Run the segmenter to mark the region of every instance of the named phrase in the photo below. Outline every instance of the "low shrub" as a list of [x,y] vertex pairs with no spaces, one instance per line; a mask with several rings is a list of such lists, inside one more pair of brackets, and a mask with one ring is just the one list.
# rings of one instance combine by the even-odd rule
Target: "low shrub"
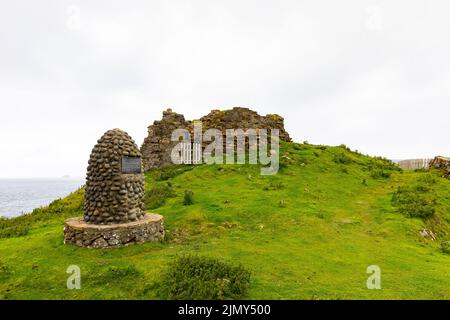
[[422,176],[417,180],[420,182],[425,183],[423,184],[433,185],[437,183],[437,181],[436,177],[431,174],[426,174]]
[[194,195],[193,191],[189,190],[185,190],[183,204],[186,205],[192,205],[194,202]]
[[392,173],[388,171],[381,169],[376,169],[371,172],[371,177],[374,179],[389,179],[391,177]]
[[268,185],[263,188],[264,191],[271,191],[280,190],[284,188],[284,186],[282,182],[280,181],[271,181]]
[[5,274],[8,272],[8,268],[7,265],[0,260],[0,275]]
[[194,166],[185,165],[179,166],[171,166],[167,167],[155,172],[155,180],[158,181],[165,181],[173,178],[188,171],[193,170]]
[[166,184],[168,185],[157,185],[147,192],[146,191],[145,200],[145,205],[147,209],[154,209],[160,207],[164,205],[167,199],[175,196],[175,193],[170,185]]
[[12,222],[12,223],[9,221],[14,221],[9,219],[0,218],[0,238],[8,238],[24,236],[28,234],[30,229],[30,225],[25,223],[16,223]]
[[281,159],[283,160],[279,162],[279,166],[278,168],[279,172],[283,172],[287,169],[289,165],[289,161],[288,161],[284,159]]
[[339,148],[341,148],[349,152],[351,152],[351,149],[344,144],[339,145]]
[[155,285],[157,295],[162,299],[191,300],[239,299],[245,296],[250,283],[250,272],[240,264],[236,266],[216,259],[198,256],[184,256],[176,259],[171,263],[166,271]]
[[436,210],[435,207],[437,201],[435,197],[430,191],[431,189],[426,186],[420,185],[415,185],[403,187],[399,187],[394,193],[392,197],[392,204],[398,208],[399,212],[403,213],[408,217],[428,218],[434,215]]
[[121,278],[126,277],[131,277],[138,276],[141,274],[140,273],[133,264],[125,264],[123,265],[112,265],[108,266],[103,274],[106,275],[107,273],[108,277],[114,278],[119,277]]
[[402,172],[402,169],[396,164],[392,161],[381,157],[374,157],[376,158],[371,158],[369,162],[365,164],[365,166],[366,170],[371,171],[389,171],[394,172],[392,171]]
[[340,164],[348,164],[352,163],[352,159],[345,154],[341,152],[339,152],[334,154],[333,159],[334,162]]
[[450,256],[450,241],[443,241],[441,244],[441,248],[442,250],[445,254],[449,254]]

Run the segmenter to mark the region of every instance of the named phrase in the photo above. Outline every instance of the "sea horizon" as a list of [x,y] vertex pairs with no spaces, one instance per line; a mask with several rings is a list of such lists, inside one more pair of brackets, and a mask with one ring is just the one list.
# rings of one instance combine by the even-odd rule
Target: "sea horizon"
[[24,214],[31,213],[34,209],[47,206],[53,201],[64,197],[77,190],[84,185],[84,178],[78,177],[61,177],[57,178],[45,177],[35,177],[31,178],[0,178],[0,217],[9,218],[16,217]]

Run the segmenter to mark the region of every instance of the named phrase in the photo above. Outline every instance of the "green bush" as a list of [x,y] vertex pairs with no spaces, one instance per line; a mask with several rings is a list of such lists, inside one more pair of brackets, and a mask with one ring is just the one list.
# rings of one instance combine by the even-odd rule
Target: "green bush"
[[[0,260],[0,284],[3,280],[4,282],[10,275],[11,277],[11,272],[7,265],[5,264]],[[1,298],[1,293],[0,296]]]
[[394,193],[392,197],[392,204],[397,207],[399,211],[409,217],[429,218],[435,214],[436,199],[433,194],[429,192],[431,189],[419,184],[420,185],[415,185],[403,187],[399,187]]
[[8,238],[24,236],[28,234],[30,229],[30,226],[26,224],[21,224],[9,223],[9,221],[4,221],[8,219],[6,219],[0,218],[0,238]]
[[268,185],[263,188],[264,191],[271,191],[280,190],[284,188],[284,186],[282,182],[280,181],[271,181]]
[[162,169],[158,171],[155,171],[155,180],[158,181],[165,181],[173,178],[185,172],[192,170],[195,166],[181,165],[179,166],[170,166]]
[[250,283],[250,272],[241,265],[236,266],[212,258],[197,256],[184,256],[176,259],[171,263],[159,282],[155,285],[157,295],[163,299],[172,299],[181,300],[185,299],[192,300],[239,299],[245,296]]
[[154,187],[150,190],[151,191],[146,192],[145,199],[145,205],[147,209],[154,209],[163,206],[168,198],[176,196],[171,186],[167,185],[158,185]]
[[450,255],[450,241],[443,241],[441,244],[441,248],[443,252]]
[[418,181],[423,183],[425,184],[432,185],[437,183],[437,181],[436,177],[431,174],[426,174],[419,178]]
[[138,276],[141,274],[140,273],[133,264],[125,264],[123,265],[111,265],[107,267],[104,274],[107,275],[112,278],[121,277],[119,278],[127,277],[131,277]]
[[0,275],[2,274],[6,274],[8,272],[8,268],[0,259]]
[[391,177],[392,173],[388,171],[381,169],[377,169],[371,172],[371,177],[374,179],[387,179]]
[[351,149],[344,144],[339,145],[339,148],[341,148],[349,152],[351,152]]
[[283,158],[282,161],[279,162],[279,169],[278,167],[279,172],[283,172],[288,168],[289,164],[289,162],[284,160]]
[[371,171],[393,171],[402,172],[402,169],[396,164],[390,160],[380,157],[374,157],[376,158],[371,158],[369,162],[365,164],[366,170]]
[[192,205],[194,202],[194,195],[193,191],[189,190],[185,190],[184,197],[183,205]]
[[348,164],[352,163],[352,159],[345,154],[341,152],[339,152],[334,154],[333,159],[334,162],[340,164]]

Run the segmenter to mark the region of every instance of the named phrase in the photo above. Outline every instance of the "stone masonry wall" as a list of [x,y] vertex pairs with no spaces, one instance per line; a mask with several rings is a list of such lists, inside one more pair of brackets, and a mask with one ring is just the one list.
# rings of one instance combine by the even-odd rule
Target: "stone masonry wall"
[[143,218],[145,213],[144,198],[144,176],[141,169],[141,173],[133,174],[122,174],[121,163],[123,157],[141,157],[141,154],[136,144],[128,134],[118,129],[114,129],[106,132],[98,141],[92,150],[87,171],[85,201],[85,212],[84,219],[87,223],[100,224],[105,224],[124,223],[137,220]]
[[[163,117],[161,121],[155,121],[152,125],[148,127],[148,136],[145,140],[141,148],[144,170],[147,171],[154,168],[161,168],[172,164],[171,157],[171,151],[178,142],[171,142],[171,135],[174,129],[187,129],[191,134],[191,139],[193,132],[193,121],[186,121],[183,115],[175,113],[170,109],[163,112]],[[230,110],[213,110],[207,115],[199,119],[202,123],[203,127],[203,132],[211,128],[216,128],[223,132],[224,136],[226,129],[279,129],[281,140],[290,142],[291,138],[284,128],[284,119],[278,115],[271,115],[261,116],[256,112],[246,108],[236,107]]]
[[430,167],[433,167],[442,170],[447,178],[450,178],[450,158],[447,157],[437,156],[430,162]]
[[163,112],[163,118],[159,121],[154,121],[153,125],[148,127],[148,136],[145,140],[141,148],[141,152],[143,156],[143,167],[145,172],[151,169],[163,167],[171,164],[171,151],[176,144],[176,142],[171,142],[171,134],[176,129],[188,129],[191,125],[191,121],[186,121],[183,115],[174,112],[170,109]]
[[64,228],[64,244],[74,244],[81,247],[96,248],[103,248],[123,246],[150,241],[159,241],[163,239],[165,234],[163,216],[156,214],[146,214],[141,220],[119,224],[100,225],[87,223],[81,218],[72,218],[65,221]]

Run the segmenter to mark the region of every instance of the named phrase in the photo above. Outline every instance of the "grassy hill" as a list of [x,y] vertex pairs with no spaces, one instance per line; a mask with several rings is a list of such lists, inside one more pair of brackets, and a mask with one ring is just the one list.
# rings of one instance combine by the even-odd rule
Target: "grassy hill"
[[[450,256],[441,250],[441,242],[448,240],[450,217],[450,181],[440,177],[440,172],[403,172],[384,159],[371,158],[349,150],[344,146],[330,147],[290,143],[282,143],[280,172],[274,176],[261,176],[257,165],[227,165],[176,167],[149,172],[146,176],[147,206],[150,211],[164,215],[168,239],[161,243],[149,243],[122,248],[102,250],[80,248],[63,244],[63,222],[67,217],[82,216],[83,190],[79,190],[65,198],[54,202],[48,207],[18,218],[0,220],[0,299],[157,299],[158,279],[176,257],[187,254],[217,258],[235,264],[240,263],[251,272],[251,282],[245,298],[252,299],[450,299]],[[67,269],[71,264],[81,267],[81,290],[66,289]],[[368,265],[378,265],[381,269],[381,290],[367,290]],[[193,192],[193,205],[183,204],[186,189]],[[424,228],[437,236],[435,241],[420,234]]]

